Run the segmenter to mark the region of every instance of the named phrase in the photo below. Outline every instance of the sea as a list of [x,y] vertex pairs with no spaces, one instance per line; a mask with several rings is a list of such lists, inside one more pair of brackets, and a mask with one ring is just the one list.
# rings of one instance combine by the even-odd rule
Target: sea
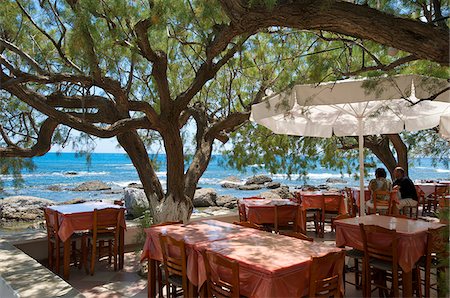
[[[4,189],[0,193],[0,198],[18,195],[31,196],[48,199],[58,202],[62,202],[74,199],[120,199],[123,195],[121,190],[131,183],[140,183],[137,173],[128,155],[120,153],[93,153],[89,164],[83,156],[78,156],[74,153],[48,153],[41,157],[32,158],[36,167],[33,171],[23,171],[22,176],[24,180],[23,185],[19,188],[14,188],[12,175],[0,175]],[[295,175],[289,176],[285,173],[271,174],[260,169],[259,165],[252,165],[247,167],[243,173],[225,166],[224,156],[214,154],[207,169],[199,182],[198,187],[215,189],[218,195],[230,195],[238,198],[256,195],[266,190],[245,191],[220,187],[231,176],[241,179],[243,184],[250,176],[264,174],[270,176],[273,180],[294,189],[298,188],[306,184],[311,185],[327,185],[332,188],[342,188],[346,186],[356,186],[360,184],[353,175],[342,175],[337,171],[331,170],[317,165],[316,169],[310,171],[306,177]],[[450,180],[450,171],[448,164],[440,163],[433,165],[431,157],[411,160],[409,172],[410,178],[414,180]],[[79,192],[71,190],[85,181],[99,180],[111,186],[112,191]],[[166,160],[165,155],[158,155],[156,159],[159,166],[157,174],[164,187],[166,183]],[[338,183],[330,183],[326,181],[331,178],[342,180]],[[367,184],[373,177],[370,173],[365,179]],[[60,190],[54,191],[48,188],[57,186]],[[374,172],[372,168],[369,173]]]

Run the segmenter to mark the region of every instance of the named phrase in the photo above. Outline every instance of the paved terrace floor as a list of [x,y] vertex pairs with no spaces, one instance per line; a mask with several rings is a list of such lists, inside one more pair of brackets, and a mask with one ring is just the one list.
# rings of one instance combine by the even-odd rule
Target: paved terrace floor
[[[140,267],[139,262],[141,251],[125,253],[124,270],[114,272],[112,265],[109,265],[106,258],[97,263],[95,273],[93,276],[86,274],[84,269],[80,270],[72,266],[71,268],[69,283],[78,290],[86,297],[106,297],[110,298],[121,297],[147,297],[147,281],[145,277],[139,275]],[[314,232],[308,232],[309,237],[314,237],[315,241],[322,242],[335,243],[335,233],[326,227],[325,238],[316,238]],[[356,290],[354,286],[346,283],[346,290],[345,297],[362,297],[362,290]],[[346,280],[354,282],[354,273],[346,273]],[[437,297],[436,292],[432,290],[431,297]],[[373,292],[371,296],[378,297],[378,292]],[[308,230],[312,230],[313,226],[308,226]],[[351,261],[350,266],[353,266],[353,261]]]

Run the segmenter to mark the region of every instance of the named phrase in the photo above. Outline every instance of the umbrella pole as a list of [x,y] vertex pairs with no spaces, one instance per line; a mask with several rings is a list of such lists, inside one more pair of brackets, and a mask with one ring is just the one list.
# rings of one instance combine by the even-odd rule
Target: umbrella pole
[[362,118],[358,117],[358,134],[359,152],[359,156],[360,184],[360,215],[363,216],[365,215],[365,200],[364,181],[364,154],[363,149],[364,151],[363,141],[364,143],[363,134],[363,125]]

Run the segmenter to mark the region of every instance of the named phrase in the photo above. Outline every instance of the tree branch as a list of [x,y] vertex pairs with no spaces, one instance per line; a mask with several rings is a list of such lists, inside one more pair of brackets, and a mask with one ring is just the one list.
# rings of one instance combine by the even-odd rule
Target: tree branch
[[[42,156],[50,150],[53,133],[57,126],[58,126],[58,122],[48,117],[43,123],[39,132],[37,141],[35,145],[30,148],[21,148],[12,144],[8,144],[9,146],[5,148],[0,148],[0,157],[24,157],[28,158],[38,156]],[[9,142],[5,140],[7,143]]]
[[245,32],[276,26],[295,28],[303,30],[323,30],[347,35],[363,39],[367,39],[408,52],[420,59],[424,59],[434,61],[443,65],[449,65],[450,59],[449,54],[449,29],[440,27],[410,19],[397,17],[373,8],[344,1],[317,0],[315,1],[307,0],[279,1],[271,8],[260,5],[249,6],[249,0],[219,0],[227,15],[240,32]]

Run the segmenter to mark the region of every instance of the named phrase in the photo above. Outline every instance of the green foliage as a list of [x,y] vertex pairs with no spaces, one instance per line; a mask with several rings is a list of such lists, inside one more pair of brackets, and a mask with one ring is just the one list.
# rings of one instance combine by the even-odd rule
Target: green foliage
[[[0,158],[0,175],[7,175],[13,177],[13,185],[16,189],[22,186],[24,181],[21,175],[21,170],[25,169],[31,171],[35,169],[35,166],[31,159],[15,158]],[[0,193],[3,188],[3,183],[0,178]]]

